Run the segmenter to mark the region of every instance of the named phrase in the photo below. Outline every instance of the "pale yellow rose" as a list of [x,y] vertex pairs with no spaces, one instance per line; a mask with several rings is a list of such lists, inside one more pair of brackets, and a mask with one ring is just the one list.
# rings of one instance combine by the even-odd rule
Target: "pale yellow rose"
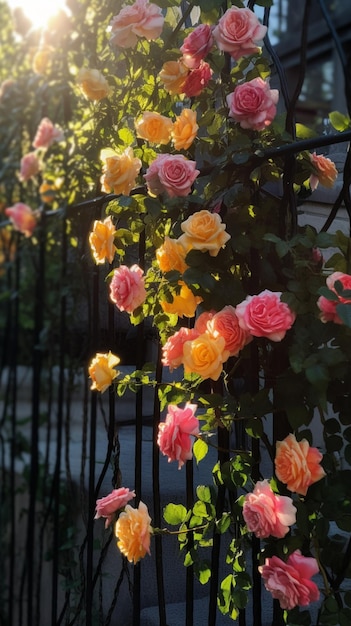
[[156,250],[156,257],[160,270],[165,273],[173,270],[177,270],[182,274],[188,267],[185,261],[186,251],[180,242],[176,239],[165,237],[164,243]]
[[103,221],[94,220],[93,229],[89,236],[89,241],[92,253],[96,264],[100,264],[104,263],[106,259],[111,264],[115,255],[114,239],[116,230],[114,225],[110,216],[109,216]]
[[124,511],[120,515],[115,526],[115,534],[118,539],[117,544],[122,554],[131,562],[136,563],[148,553],[150,554],[150,539],[152,531],[151,523],[151,519],[148,512],[147,506],[141,501],[137,509],[127,504]]
[[157,112],[145,111],[139,119],[135,121],[135,127],[138,137],[157,144],[168,144],[171,138],[172,124],[171,120]]
[[53,48],[50,46],[42,46],[34,54],[32,62],[32,66],[33,72],[40,75],[45,73],[50,67],[51,62],[53,53]]
[[118,376],[118,372],[114,368],[120,361],[120,359],[110,351],[107,353],[97,353],[91,362],[88,369],[89,375],[92,381],[91,389],[99,391],[102,393],[109,387],[114,379]]
[[180,225],[184,233],[179,239],[186,250],[195,249],[202,251],[208,251],[211,257],[217,256],[220,249],[225,247],[226,242],[230,239],[230,235],[225,230],[225,224],[223,224],[220,216],[216,213],[212,213],[206,210],[201,210],[192,215]]
[[191,341],[185,342],[183,348],[183,361],[185,373],[194,373],[200,375],[203,379],[210,378],[217,381],[223,369],[223,363],[229,358],[229,351],[225,349],[225,339],[221,336],[215,337],[206,332]]
[[77,75],[76,80],[84,94],[88,99],[95,101],[99,101],[107,96],[111,90],[107,81],[100,71],[96,69],[81,68]]
[[182,90],[189,73],[189,68],[180,60],[175,61],[168,61],[164,63],[162,69],[159,74],[160,81],[163,83],[165,90],[171,94],[175,95],[183,93]]
[[172,140],[176,150],[180,150],[182,149],[187,150],[193,142],[196,136],[199,127],[197,123],[197,116],[196,111],[186,108],[182,110],[181,115],[176,117],[176,121],[173,123],[172,134]]
[[174,295],[172,302],[161,301],[160,303],[164,312],[177,315],[182,318],[183,317],[191,318],[194,317],[197,306],[202,302],[202,298],[198,296],[195,296],[188,286],[184,283],[180,281],[181,289],[179,294]]
[[103,168],[103,173],[101,180],[102,190],[108,194],[112,191],[116,194],[121,194],[128,195],[134,186],[142,164],[139,158],[134,157],[133,149],[129,147],[123,153],[117,154],[113,149],[105,149],[101,151],[101,158],[104,163]]

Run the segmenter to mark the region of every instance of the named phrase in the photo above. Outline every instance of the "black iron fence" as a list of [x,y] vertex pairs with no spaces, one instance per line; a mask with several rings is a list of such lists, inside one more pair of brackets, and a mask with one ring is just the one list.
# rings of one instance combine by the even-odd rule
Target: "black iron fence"
[[[112,391],[101,397],[90,391],[86,365],[93,354],[112,348],[119,355],[127,373],[129,366],[140,368],[149,360],[156,364],[155,382],[160,382],[163,376],[158,343],[151,330],[144,322],[132,331],[123,315],[117,316],[115,307],[107,302],[103,271],[91,261],[88,243],[88,233],[93,220],[99,218],[108,199],[104,197],[56,211],[42,210],[35,245],[18,234],[9,234],[3,221],[1,231],[3,254],[1,309],[1,367],[0,466],[1,470],[0,551],[3,573],[0,585],[0,622],[5,626],[108,624],[119,626],[155,623],[166,626],[173,606],[185,599],[184,617],[178,623],[193,626],[195,601],[206,607],[202,624],[231,623],[229,618],[220,617],[216,610],[222,537],[215,534],[211,559],[212,578],[208,589],[194,583],[192,568],[183,569],[172,540],[154,536],[152,556],[133,567],[118,553],[113,532],[103,533],[103,525],[94,521],[96,499],[128,478],[139,496],[149,504],[154,526],[162,527],[162,507],[170,494],[176,499],[186,493],[185,503],[191,507],[195,467],[188,461],[180,490],[164,473],[156,443],[160,411],[157,392],[139,391],[117,399]],[[297,209],[291,183],[294,153],[350,141],[351,131],[342,134],[326,135],[279,147],[262,154],[262,159],[284,156],[286,163],[281,199],[289,204],[293,231],[297,224]],[[295,112],[307,65],[309,8],[312,3],[306,0],[295,93],[290,93],[284,68],[272,46],[266,40],[266,48],[272,59],[288,115],[288,131],[294,128]],[[261,581],[254,568],[252,601],[248,609],[240,613],[239,624],[281,623],[280,610],[261,605]],[[324,229],[329,229],[341,205],[351,217],[351,152],[346,150],[342,186],[334,205],[326,213]],[[350,104],[350,64],[329,12],[320,0],[319,5],[344,71],[346,100]],[[255,439],[252,451],[257,469],[260,459],[259,445]],[[142,242],[134,254],[142,266],[144,251]],[[238,429],[233,434],[239,448],[245,435]],[[218,494],[218,510],[223,506],[224,488]],[[151,611],[144,611],[150,605],[155,607],[153,623]],[[253,556],[260,549],[257,541],[252,548]],[[219,441],[219,449],[227,448],[227,441]],[[229,435],[222,429],[219,436],[226,439]],[[269,22],[268,8],[263,21]]]

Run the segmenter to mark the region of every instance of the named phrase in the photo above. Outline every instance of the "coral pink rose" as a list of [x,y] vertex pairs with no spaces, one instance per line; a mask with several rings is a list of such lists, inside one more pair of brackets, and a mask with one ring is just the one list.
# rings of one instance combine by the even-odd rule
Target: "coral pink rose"
[[214,29],[213,36],[219,49],[229,53],[233,58],[237,60],[243,56],[254,54],[261,51],[257,45],[264,37],[267,31],[267,27],[261,24],[256,16],[250,9],[244,8],[239,8],[233,6],[225,12]]
[[200,172],[196,168],[196,161],[188,160],[184,155],[178,154],[174,155],[166,154],[159,154],[149,167],[145,175],[145,179],[147,183],[148,191],[153,195],[158,195],[164,192],[170,197],[182,197],[190,194],[192,185]]
[[311,174],[309,181],[312,192],[316,189],[319,183],[323,186],[328,188],[332,188],[336,180],[338,175],[338,171],[333,161],[328,158],[321,155],[317,155],[315,152],[312,154],[310,154],[310,158],[315,170],[315,173]]
[[194,69],[199,67],[200,63],[206,56],[213,46],[213,41],[212,30],[210,26],[206,24],[203,24],[196,27],[184,40],[183,44],[180,49],[183,55],[182,59],[185,65],[190,69]]
[[186,80],[183,86],[183,93],[189,98],[195,97],[201,94],[203,90],[206,86],[211,78],[213,73],[208,63],[201,61],[199,67],[191,71]]
[[19,179],[24,182],[28,180],[38,174],[40,170],[40,162],[36,153],[37,152],[30,152],[23,156],[21,160],[20,167]]
[[181,365],[183,360],[183,346],[186,341],[190,341],[199,336],[199,332],[195,329],[190,329],[186,327],[181,327],[179,331],[170,336],[162,349],[162,364],[169,367],[170,371],[172,371]]
[[213,310],[209,310],[211,311],[205,311],[199,315],[196,319],[194,327],[199,334],[201,334],[207,332],[208,328],[208,322],[213,318],[217,311]]
[[131,491],[127,488],[121,487],[122,488],[115,489],[108,495],[96,501],[96,513],[94,519],[106,518],[105,527],[106,528],[110,525],[114,518],[115,513],[126,506],[129,501],[135,497],[135,492]]
[[310,485],[320,480],[325,476],[325,472],[320,463],[323,457],[317,448],[310,446],[308,441],[304,439],[297,441],[295,435],[291,433],[282,441],[277,441],[276,445],[275,468],[275,472],[278,479],[287,486],[289,490],[305,496]]
[[119,310],[131,313],[144,302],[146,295],[144,280],[144,274],[142,269],[138,265],[134,264],[130,268],[124,265],[115,270],[110,285],[110,298],[115,303]]
[[249,531],[254,533],[257,538],[267,538],[271,536],[278,538],[283,538],[289,531],[289,527],[296,522],[296,509],[290,497],[277,495],[272,490],[267,479],[256,483],[253,492],[246,495],[243,506],[243,516],[246,524]]
[[259,567],[266,589],[272,594],[273,598],[279,600],[280,607],[285,610],[290,610],[297,606],[306,606],[319,599],[319,591],[317,585],[309,579],[319,572],[318,564],[316,559],[312,557],[304,557],[299,550],[295,550],[288,558],[286,563],[279,558],[275,556],[266,559],[264,565]]
[[196,404],[187,403],[183,409],[175,405],[169,405],[165,422],[159,424],[159,430],[157,442],[163,455],[168,456],[168,462],[174,461],[178,461],[178,469],[180,469],[184,463],[192,458],[192,443],[191,436],[197,436],[199,433],[199,424],[198,420],[195,416],[195,412],[197,408]]
[[259,131],[264,129],[271,124],[276,114],[276,107],[279,97],[279,91],[276,89],[270,89],[268,82],[259,77],[237,86],[226,98],[229,109],[229,116],[233,118],[244,129],[250,129]]
[[110,24],[111,30],[111,35],[110,42],[113,47],[130,48],[135,46],[139,38],[144,37],[149,41],[157,39],[162,31],[164,23],[164,19],[161,8],[147,0],[137,0],[133,5],[123,7],[117,15],[113,17]]
[[37,219],[34,213],[31,208],[27,205],[23,203],[15,203],[14,205],[5,209],[5,213],[9,218],[14,228],[20,232],[26,237],[31,237],[35,228],[37,224]]
[[228,305],[218,312],[208,321],[207,328],[208,331],[215,336],[222,336],[225,340],[225,349],[228,350],[230,356],[236,356],[252,339],[250,332],[241,328],[236,312],[234,307]]
[[343,290],[351,290],[351,275],[349,275],[338,271],[333,273],[327,277],[326,282],[328,289],[337,295],[338,300],[330,300],[324,296],[320,296],[317,302],[317,305],[321,312],[320,317],[321,321],[325,323],[331,321],[337,324],[341,324],[343,323],[337,312],[337,308],[338,304],[351,304],[351,298],[346,298],[340,295],[336,290],[334,286],[336,282],[340,282]]
[[41,121],[38,127],[32,144],[34,148],[42,148],[46,149],[50,147],[54,142],[62,141],[63,137],[63,132],[57,127],[53,124],[49,118],[45,117]]
[[292,326],[295,320],[295,315],[290,309],[287,304],[280,300],[281,293],[265,290],[257,295],[249,296],[241,303],[237,305],[236,312],[241,328],[249,332],[256,337],[265,337],[275,342],[281,341],[284,337],[286,333]]

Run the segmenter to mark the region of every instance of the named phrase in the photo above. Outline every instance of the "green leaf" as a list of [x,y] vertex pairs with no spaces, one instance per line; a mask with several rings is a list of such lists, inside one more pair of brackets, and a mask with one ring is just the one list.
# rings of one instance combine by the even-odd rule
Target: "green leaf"
[[187,510],[182,504],[176,504],[170,503],[164,508],[163,515],[165,521],[169,524],[174,525],[178,525],[182,523],[185,519],[187,515]]
[[198,498],[203,502],[210,503],[215,503],[215,494],[213,488],[210,487],[206,485],[198,485],[196,489],[196,493]]
[[206,457],[208,450],[208,445],[203,439],[199,438],[195,441],[195,442],[193,446],[193,453],[197,463],[198,463]]
[[329,113],[329,119],[332,125],[337,131],[342,132],[346,130],[350,127],[351,122],[350,117],[341,113],[337,111],[336,111]]
[[343,303],[336,305],[336,311],[338,315],[344,324],[349,328],[351,328],[351,305],[349,304],[341,304]]

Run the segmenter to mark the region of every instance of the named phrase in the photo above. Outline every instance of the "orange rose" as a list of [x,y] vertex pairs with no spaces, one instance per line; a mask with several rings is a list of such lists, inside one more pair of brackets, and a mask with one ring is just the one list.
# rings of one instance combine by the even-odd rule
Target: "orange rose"
[[196,309],[199,303],[202,302],[202,298],[193,294],[193,293],[185,283],[180,282],[181,286],[181,289],[179,294],[174,295],[172,302],[162,301],[160,303],[164,312],[177,315],[182,318],[185,317],[192,318],[195,314]]
[[229,353],[225,348],[225,340],[222,336],[215,337],[207,333],[203,333],[193,340],[185,342],[183,348],[183,361],[185,373],[192,373],[199,374],[203,379],[210,378],[217,381],[223,369],[223,363],[229,358]]
[[114,238],[116,230],[114,225],[110,216],[109,216],[103,221],[94,220],[93,229],[89,236],[89,241],[92,253],[96,264],[103,264],[106,258],[110,264],[112,263],[115,253]]
[[315,171],[310,177],[310,185],[312,190],[315,190],[319,183],[325,187],[332,188],[335,182],[338,175],[338,172],[335,165],[333,161],[326,157],[314,153],[310,154],[310,158]]
[[185,262],[186,251],[180,242],[176,239],[172,239],[166,236],[164,242],[156,251],[156,258],[161,271],[165,273],[173,270],[177,270],[181,273],[184,273],[188,266]]
[[196,136],[197,131],[199,127],[196,122],[197,116],[196,111],[186,108],[182,110],[181,115],[176,117],[176,121],[173,123],[172,136],[173,143],[176,150],[180,150],[182,149],[187,150],[193,142]]
[[99,70],[86,68],[81,68],[77,75],[76,80],[84,94],[88,99],[95,101],[99,101],[104,98],[109,94],[110,90],[109,84],[105,78]]
[[110,386],[113,380],[117,377],[118,373],[114,368],[120,361],[120,359],[110,351],[107,353],[97,353],[91,362],[88,369],[90,378],[92,379],[91,389],[99,391],[102,393]]
[[164,63],[162,69],[159,74],[160,81],[163,83],[164,89],[170,93],[170,94],[175,95],[183,93],[182,89],[189,73],[189,70],[184,63],[180,60],[176,61],[168,61]]
[[194,249],[205,251],[209,251],[210,256],[217,256],[220,249],[225,247],[226,242],[230,239],[230,235],[225,230],[225,224],[222,223],[221,218],[217,213],[211,213],[206,210],[202,210],[192,215],[180,225],[184,233],[179,240],[187,250]]
[[103,170],[103,174],[101,178],[102,190],[107,193],[112,191],[116,194],[121,194],[128,195],[135,184],[135,180],[141,168],[141,162],[139,158],[134,157],[133,149],[129,147],[121,154],[117,154],[113,149],[105,149],[101,151],[101,158],[104,163]]
[[136,563],[148,553],[150,555],[150,536],[152,531],[151,522],[147,507],[143,502],[140,502],[137,510],[127,504],[124,512],[121,513],[115,525],[115,534],[118,540],[117,544],[123,555],[125,555],[130,562]]
[[323,478],[326,474],[320,464],[323,455],[315,448],[310,446],[307,440],[303,439],[298,442],[294,434],[290,434],[282,441],[277,441],[276,445],[275,470],[277,478],[286,485],[289,490],[305,496],[309,486]]
[[168,118],[156,112],[145,111],[139,119],[135,123],[136,132],[138,137],[157,144],[166,144],[170,142],[172,127],[172,121]]

